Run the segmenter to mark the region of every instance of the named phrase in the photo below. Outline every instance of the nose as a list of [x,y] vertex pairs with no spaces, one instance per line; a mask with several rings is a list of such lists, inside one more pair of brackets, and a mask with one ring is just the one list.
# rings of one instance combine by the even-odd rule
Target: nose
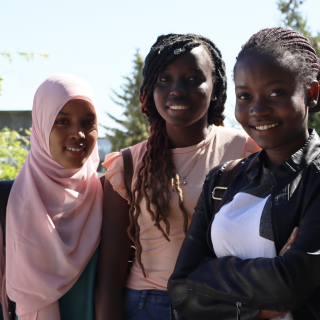
[[170,93],[170,95],[180,97],[178,96],[183,96],[187,95],[187,89],[185,84],[183,80],[182,79],[178,79],[174,81],[173,81]]
[[262,117],[271,113],[272,109],[268,105],[264,103],[259,99],[252,105],[252,106],[250,110],[250,115],[258,117]]
[[71,138],[74,139],[78,140],[86,138],[85,137],[85,131],[83,127],[78,125],[72,128],[71,134]]

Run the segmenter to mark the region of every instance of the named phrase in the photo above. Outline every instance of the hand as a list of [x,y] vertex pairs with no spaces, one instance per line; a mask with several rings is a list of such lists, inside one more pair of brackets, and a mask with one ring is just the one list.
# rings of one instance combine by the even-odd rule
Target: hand
[[281,250],[279,255],[282,256],[286,253],[286,251],[290,249],[292,245],[295,241],[297,238],[297,234],[299,230],[299,228],[297,227],[295,227],[287,242],[283,247],[282,250]]

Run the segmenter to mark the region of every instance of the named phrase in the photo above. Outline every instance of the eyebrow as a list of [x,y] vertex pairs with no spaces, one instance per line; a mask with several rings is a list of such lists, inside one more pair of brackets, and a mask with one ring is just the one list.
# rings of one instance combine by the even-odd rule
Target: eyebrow
[[[70,115],[70,114],[65,112],[60,111],[58,114],[71,116]],[[94,113],[89,113],[85,115],[89,117],[96,116],[96,114]]]
[[[277,80],[269,82],[265,85],[268,86],[278,83],[282,83],[287,84],[287,82],[283,80]],[[236,86],[235,89],[248,89],[248,87],[244,86]]]
[[248,87],[244,86],[236,86],[235,90],[236,89],[248,89]]
[[274,80],[276,81],[269,82],[265,85],[268,86],[278,83],[283,83],[287,84],[287,82],[283,80]]
[[[188,68],[188,70],[193,70],[201,72],[203,71],[198,67],[194,67],[196,68]],[[169,71],[172,69],[170,67],[166,67],[163,71],[163,72],[165,71]]]

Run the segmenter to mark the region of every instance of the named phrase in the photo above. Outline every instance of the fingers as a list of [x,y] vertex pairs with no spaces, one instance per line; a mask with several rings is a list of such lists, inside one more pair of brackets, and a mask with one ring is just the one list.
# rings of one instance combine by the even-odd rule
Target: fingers
[[297,236],[299,229],[298,227],[295,227],[287,242],[284,246],[280,252],[280,256],[283,256],[286,252],[286,251],[290,249],[295,241],[296,241],[297,237]]

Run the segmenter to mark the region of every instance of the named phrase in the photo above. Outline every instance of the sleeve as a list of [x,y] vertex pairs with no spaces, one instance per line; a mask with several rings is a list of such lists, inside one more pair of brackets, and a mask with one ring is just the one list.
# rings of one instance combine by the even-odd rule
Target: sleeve
[[105,174],[106,177],[110,182],[113,187],[114,190],[120,194],[123,198],[127,200],[130,205],[130,198],[127,191],[125,184],[124,175],[124,166],[122,154],[121,152],[115,152],[109,154],[105,156],[105,161],[102,165],[107,168],[107,170]]
[[257,152],[261,151],[261,149],[256,143],[250,136],[248,136],[245,148],[244,158],[246,158],[252,154]]
[[[209,224],[205,215],[204,208],[205,196],[206,192],[203,190],[198,201],[192,221],[187,233],[179,254],[174,271],[169,280],[168,285],[168,291],[173,307],[181,314],[191,320],[204,319],[218,319],[233,320],[237,318],[237,301],[227,300],[222,300],[206,293],[205,290],[201,292],[194,290],[195,286],[190,286],[188,279],[192,274],[201,268],[201,265],[207,266],[208,262],[215,260],[216,256],[207,243],[207,232]],[[241,306],[241,318],[251,320],[256,319],[260,310],[253,310],[245,306]],[[207,280],[203,278],[203,283]]]
[[242,304],[247,305],[254,309],[267,310],[275,310],[279,312],[285,312],[289,310],[294,310],[302,306],[320,286],[320,239],[319,235],[320,225],[320,217],[319,213],[320,201],[319,195],[308,208],[303,218],[300,223],[298,237],[291,249],[287,251],[285,255],[274,258],[262,258],[242,260],[236,257],[229,256],[220,258],[213,258],[209,259],[188,275],[187,282],[190,290],[224,301],[240,301]]

